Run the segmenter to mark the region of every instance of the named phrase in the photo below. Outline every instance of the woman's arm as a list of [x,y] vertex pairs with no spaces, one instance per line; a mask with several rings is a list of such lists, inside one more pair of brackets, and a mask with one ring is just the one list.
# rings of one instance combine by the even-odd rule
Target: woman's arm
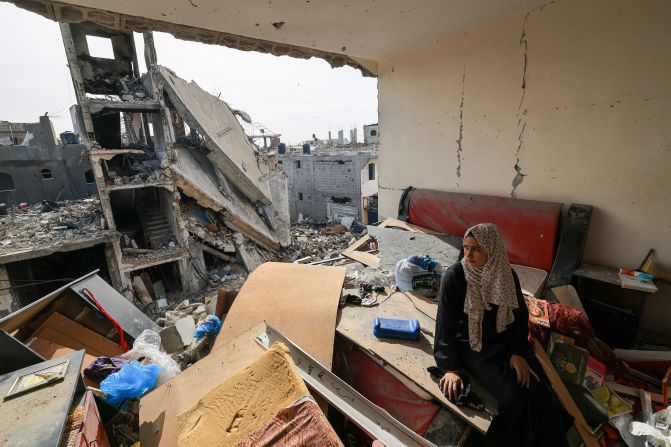
[[[434,337],[434,356],[437,366],[445,372],[458,370],[461,366],[461,362],[459,356],[456,346],[456,338],[458,321],[463,312],[463,299],[459,300],[458,282],[460,278],[455,268],[449,268],[445,272],[441,281],[441,285],[438,294],[439,300]],[[461,302],[461,308],[458,307]]]
[[514,316],[514,320],[512,324],[512,338],[510,347],[512,354],[524,357],[529,355],[531,347],[528,341],[528,309],[525,302],[518,277],[515,271],[513,270],[513,275],[517,297],[518,304],[518,308],[513,311]]

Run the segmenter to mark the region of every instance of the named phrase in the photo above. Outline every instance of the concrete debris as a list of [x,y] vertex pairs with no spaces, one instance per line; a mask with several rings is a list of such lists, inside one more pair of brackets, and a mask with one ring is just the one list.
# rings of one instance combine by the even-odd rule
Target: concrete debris
[[166,261],[175,258],[179,258],[185,253],[185,249],[182,247],[172,246],[174,247],[167,246],[156,250],[126,248],[122,249],[124,265],[136,266],[161,261]]
[[195,333],[196,325],[193,318],[189,315],[176,321],[171,325],[163,329],[160,333],[162,345],[166,352],[170,354],[182,349],[190,344]]
[[85,199],[81,200],[57,202],[59,206],[55,210],[41,214],[42,202],[19,210],[11,208],[6,216],[0,216],[0,256],[10,256],[15,254],[20,258],[20,254],[37,250],[46,251],[50,250],[57,251],[63,250],[64,246],[93,241],[100,242],[107,238],[115,237],[117,233],[106,229],[106,225],[100,209],[100,202],[96,199]]
[[292,225],[292,246],[287,250],[287,254],[292,263],[310,257],[310,262],[339,257],[341,252],[348,246],[348,243],[352,236],[343,225],[337,225],[329,227],[322,227],[312,224],[302,223]]
[[264,256],[262,249],[259,248],[240,233],[235,233],[233,237],[238,253],[249,273],[251,273],[259,266],[268,260],[268,256]]

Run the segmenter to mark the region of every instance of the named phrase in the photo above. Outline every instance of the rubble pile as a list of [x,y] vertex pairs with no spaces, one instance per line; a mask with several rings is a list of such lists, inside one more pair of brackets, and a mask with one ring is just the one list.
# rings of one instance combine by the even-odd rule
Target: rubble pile
[[336,225],[322,226],[304,223],[297,223],[292,226],[291,231],[292,244],[289,250],[288,256],[292,262],[308,263],[328,259],[339,257],[341,252],[348,246],[354,236],[344,225]]
[[100,201],[92,198],[83,200],[54,202],[48,201],[30,206],[22,204],[19,208],[10,209],[5,216],[0,215],[0,255],[7,254],[14,252],[60,245],[85,240],[95,239],[113,236],[115,232],[108,230],[100,209]]
[[185,299],[172,309],[165,312],[164,316],[157,319],[156,323],[164,329],[160,331],[162,347],[178,364],[182,370],[204,357],[210,350],[213,339],[209,333],[200,337],[196,337],[197,328],[204,324],[215,312],[214,305],[216,305],[216,295],[205,297],[206,302],[193,302]]
[[183,247],[176,246],[174,242],[170,240],[165,247],[155,249],[123,248],[122,252],[124,256],[123,261],[134,265],[141,265],[152,262],[181,256],[184,252]]

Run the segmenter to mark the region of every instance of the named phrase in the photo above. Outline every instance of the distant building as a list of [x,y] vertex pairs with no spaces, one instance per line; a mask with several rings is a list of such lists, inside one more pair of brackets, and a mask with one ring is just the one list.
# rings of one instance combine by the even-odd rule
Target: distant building
[[13,123],[6,121],[0,121],[0,202],[10,206],[24,202],[35,203],[44,200],[63,200],[82,199],[98,193],[90,161],[84,154],[85,146],[80,144],[58,144],[51,122],[47,116],[41,116],[38,123]]
[[379,145],[379,132],[378,125],[376,122],[375,124],[365,125],[363,126],[364,132],[364,145]]

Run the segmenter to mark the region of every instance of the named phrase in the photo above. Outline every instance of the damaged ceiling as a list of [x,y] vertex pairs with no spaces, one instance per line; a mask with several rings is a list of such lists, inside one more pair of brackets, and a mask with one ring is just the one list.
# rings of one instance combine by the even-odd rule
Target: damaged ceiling
[[544,3],[538,0],[486,0],[475,3],[464,0],[443,1],[439,0],[392,0],[381,2],[370,0],[355,2],[337,2],[322,0],[296,0],[277,2],[262,0],[236,0],[223,3],[213,0],[196,0],[185,2],[150,0],[143,2],[124,0],[112,3],[95,0],[81,0],[76,3],[45,0],[9,0],[14,4],[54,20],[66,22],[79,22],[90,21],[111,29],[128,32],[158,31],[170,33],[177,38],[227,46],[245,51],[254,51],[300,58],[320,57],[336,68],[346,65],[360,69],[365,76],[376,76],[378,61],[412,49],[445,36],[511,16]]

